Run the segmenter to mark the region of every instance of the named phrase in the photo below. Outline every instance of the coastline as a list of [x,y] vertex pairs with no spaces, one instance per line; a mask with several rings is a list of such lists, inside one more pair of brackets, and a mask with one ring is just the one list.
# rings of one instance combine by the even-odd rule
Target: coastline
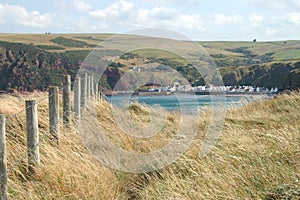
[[223,92],[225,91],[219,92],[214,92],[216,91],[209,92],[206,91],[202,92],[132,92],[134,93],[126,92],[115,92],[108,94],[105,95],[110,96],[132,96],[130,95],[139,96],[161,96],[178,95],[182,95],[180,94],[187,95],[197,95],[201,96],[208,95],[214,95],[218,96],[223,95],[230,97],[231,96],[264,96],[273,97],[277,96],[277,93],[268,93],[250,92]]

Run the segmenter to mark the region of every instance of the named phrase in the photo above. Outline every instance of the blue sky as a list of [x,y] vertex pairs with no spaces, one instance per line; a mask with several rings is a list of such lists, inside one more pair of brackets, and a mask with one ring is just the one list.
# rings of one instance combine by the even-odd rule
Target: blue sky
[[122,33],[136,29],[145,28],[158,28],[172,30],[184,35],[194,40],[243,40],[250,41],[255,38],[259,41],[278,40],[300,39],[300,0],[253,0],[114,0],[110,1],[106,0],[54,0],[34,1],[14,0],[6,1],[0,0],[0,32],[5,33],[42,33],[46,32],[59,33]]

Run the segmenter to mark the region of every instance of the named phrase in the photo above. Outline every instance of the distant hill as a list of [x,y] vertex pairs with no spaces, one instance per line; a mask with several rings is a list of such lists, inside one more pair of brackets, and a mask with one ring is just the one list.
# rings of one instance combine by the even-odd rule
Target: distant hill
[[[63,74],[71,74],[74,79],[80,64],[90,52],[97,46],[101,51],[101,42],[111,36],[107,34],[66,34],[62,35],[52,34],[0,34],[0,90],[14,89],[31,91],[35,89],[42,90],[46,89],[51,84],[61,85]],[[293,89],[300,88],[300,41],[277,41],[275,42],[199,42],[214,60],[223,77],[223,81],[225,85],[251,85],[265,87],[277,87],[281,89]],[[169,66],[182,74],[191,84],[196,85],[205,84],[202,76],[188,63],[183,59],[166,52],[161,52],[153,50],[141,51],[132,52],[114,60],[109,66],[101,80],[101,86],[109,89],[113,88],[120,77],[133,66],[137,66],[150,61],[159,63]],[[176,77],[171,76],[169,82],[174,81]],[[164,70],[162,66],[155,70]],[[129,86],[124,85],[124,90]],[[157,77],[161,73],[157,73]]]

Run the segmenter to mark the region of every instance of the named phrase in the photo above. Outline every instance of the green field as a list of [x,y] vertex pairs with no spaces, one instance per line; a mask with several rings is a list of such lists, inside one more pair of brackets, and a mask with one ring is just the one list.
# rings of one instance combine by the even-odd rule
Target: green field
[[[250,52],[256,58],[260,58],[268,54],[272,54],[271,57],[272,61],[289,61],[300,60],[300,41],[285,41],[263,42],[254,42],[232,41],[218,41],[214,42],[202,41],[197,42],[211,55],[220,55],[226,58],[227,60],[234,59],[249,58],[245,54],[238,52],[237,48],[241,48]],[[115,35],[111,34],[0,34],[0,41],[15,42],[20,43],[31,44],[35,46],[43,45],[46,50],[53,52],[60,52],[64,51],[88,49],[92,50],[97,45],[101,45],[101,42]],[[177,56],[173,57],[167,52],[162,53],[159,51],[144,50],[135,52],[139,54],[156,57],[171,58],[176,61],[185,62]],[[74,44],[69,44],[54,41],[64,37],[65,40],[69,40],[69,43],[73,41]],[[130,36],[125,35],[117,37],[128,40],[133,38]],[[136,37],[140,37],[143,39],[140,35]]]

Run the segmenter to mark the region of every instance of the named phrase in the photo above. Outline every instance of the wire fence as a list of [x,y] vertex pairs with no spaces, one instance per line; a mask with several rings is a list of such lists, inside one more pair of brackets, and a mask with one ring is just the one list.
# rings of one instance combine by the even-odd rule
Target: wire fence
[[[2,184],[7,183],[6,179],[3,183],[2,181],[3,177],[7,179],[7,175],[13,171],[17,171],[19,167],[23,164],[30,154],[37,148],[39,148],[40,144],[46,140],[53,139],[53,137],[50,132],[51,124],[43,124],[38,133],[39,137],[38,141],[33,148],[29,149],[25,152],[24,151],[26,145],[24,141],[27,134],[21,135],[20,132],[25,132],[26,126],[24,123],[26,120],[24,117],[26,113],[26,110],[33,108],[34,105],[29,106],[25,106],[25,108],[17,112],[6,117],[6,125],[8,134],[6,136],[9,140],[10,147],[8,156],[9,160],[8,164],[9,168],[6,167],[5,171],[0,171],[1,175],[0,176],[0,190],[7,190],[7,186],[2,188]],[[99,85],[94,83],[89,83],[85,85],[87,93],[84,95],[100,97],[98,96],[102,96],[94,92],[100,90],[93,88]],[[50,117],[51,114],[49,110],[45,109],[40,111],[43,114],[39,116],[38,126],[41,126],[40,122],[48,122],[47,115]],[[58,94],[50,94],[50,92],[47,96],[37,100],[36,102],[36,106],[41,105],[44,103],[47,104],[47,100],[56,95],[61,96]],[[71,81],[59,89],[59,93],[63,92],[67,87],[71,87],[77,81],[74,77],[72,82]],[[5,200],[5,194],[7,198],[7,191],[0,191],[0,198]],[[58,117],[57,125],[64,123],[64,117]],[[60,110],[60,116],[64,116],[71,113],[61,112]],[[68,103],[72,107],[71,105],[72,101],[71,94],[68,94],[70,98]],[[89,78],[87,82],[91,80],[89,76],[85,76]],[[13,156],[9,157],[11,155],[18,155],[13,158]],[[65,77],[67,75],[60,75]],[[68,78],[71,80],[71,77]],[[79,97],[82,99],[82,96]],[[19,145],[21,142],[21,146]]]

